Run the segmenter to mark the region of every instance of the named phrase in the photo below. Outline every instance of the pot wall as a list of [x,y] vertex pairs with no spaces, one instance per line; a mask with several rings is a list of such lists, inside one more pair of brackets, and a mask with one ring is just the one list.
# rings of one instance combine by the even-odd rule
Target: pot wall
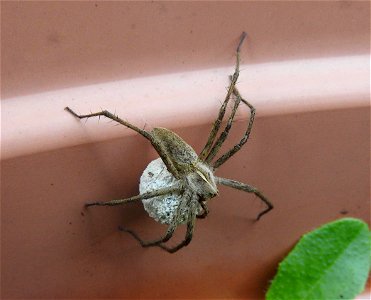
[[[2,2],[2,99],[1,278],[2,298],[263,298],[279,262],[303,234],[327,222],[346,216],[370,221],[369,156],[370,137],[369,88],[369,4],[365,2],[222,2],[182,3],[162,2]],[[111,110],[140,127],[165,126],[175,131],[199,152],[203,147],[228,85],[228,75],[233,72],[234,50],[243,29],[250,34],[242,52],[243,63],[239,85],[240,92],[257,107],[257,117],[249,143],[217,171],[218,175],[249,183],[261,189],[275,205],[274,210],[256,223],[254,219],[264,206],[254,196],[221,186],[220,195],[209,203],[210,215],[204,220],[197,220],[194,238],[189,246],[172,255],[156,248],[144,249],[131,237],[117,230],[118,225],[134,228],[143,237],[151,239],[161,235],[166,228],[149,218],[139,203],[118,207],[83,209],[84,203],[97,200],[108,200],[136,195],[141,171],[157,155],[146,140],[128,130],[103,121],[79,122],[62,110],[67,104],[82,113],[102,108]],[[247,109],[241,108],[223,153],[239,139],[246,127]],[[180,228],[171,244],[182,239],[185,228]]]

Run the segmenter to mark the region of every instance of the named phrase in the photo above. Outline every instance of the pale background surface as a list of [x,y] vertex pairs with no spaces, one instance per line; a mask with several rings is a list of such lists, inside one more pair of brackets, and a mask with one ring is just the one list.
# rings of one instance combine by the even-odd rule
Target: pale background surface
[[[370,138],[369,87],[369,2],[264,2],[142,3],[62,2],[2,2],[2,80],[1,273],[2,298],[228,298],[262,298],[279,262],[302,234],[326,222],[345,216],[370,220],[369,157]],[[222,187],[219,197],[210,202],[210,217],[197,223],[194,239],[188,247],[173,255],[154,249],[143,249],[131,237],[116,231],[119,224],[138,230],[146,238],[156,237],[166,229],[148,217],[139,203],[120,208],[93,208],[86,211],[82,209],[83,203],[93,200],[107,200],[137,194],[140,173],[156,154],[144,139],[124,128],[102,121],[78,122],[62,110],[67,104],[81,112],[109,109],[139,126],[165,126],[173,129],[198,151],[203,146],[233,70],[235,46],[242,30],[248,31],[249,37],[242,51],[243,66],[239,82],[240,92],[256,106],[258,115],[249,144],[220,169],[219,175],[250,183],[260,188],[275,205],[275,210],[257,223],[252,222],[262,206],[253,196]],[[237,122],[232,132],[229,147],[241,136],[245,123]],[[246,119],[247,111],[243,108],[237,118]],[[176,237],[180,240],[184,231],[180,230]]]

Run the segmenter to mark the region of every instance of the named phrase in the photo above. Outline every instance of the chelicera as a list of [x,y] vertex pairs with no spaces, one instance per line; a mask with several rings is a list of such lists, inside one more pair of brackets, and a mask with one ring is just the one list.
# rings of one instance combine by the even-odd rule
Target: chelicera
[[[147,131],[129,123],[116,115],[106,110],[81,116],[66,106],[66,110],[79,119],[104,116],[137,132],[149,141],[160,156],[163,168],[171,174],[171,185],[145,192],[133,197],[103,202],[86,203],[85,207],[96,206],[112,206],[140,200],[155,199],[171,195],[178,196],[176,207],[170,219],[164,222],[169,225],[166,231],[160,238],[147,241],[143,240],[133,230],[121,227],[119,229],[132,235],[144,247],[157,246],[171,253],[175,252],[190,243],[193,235],[196,218],[205,218],[209,212],[207,205],[208,200],[218,195],[218,184],[223,185],[254,194],[265,203],[266,208],[258,214],[257,220],[274,208],[271,202],[257,189],[250,185],[233,180],[219,177],[215,175],[215,171],[242,148],[249,138],[255,115],[255,108],[247,101],[242,98],[236,86],[239,74],[240,56],[240,48],[247,34],[243,32],[236,51],[236,61],[235,72],[230,78],[230,82],[226,97],[220,108],[218,116],[212,127],[210,134],[204,147],[199,155],[183,139],[173,132],[164,128],[155,128],[151,131]],[[241,103],[247,106],[250,110],[250,114],[244,134],[240,141],[228,151],[215,160],[215,157],[226,139],[232,126],[237,109]],[[170,240],[177,227],[182,224],[186,224],[187,228],[184,239],[175,246],[169,247],[165,243]],[[234,101],[231,113],[221,134],[217,136],[226,112],[227,105],[232,97]],[[153,172],[148,172],[149,177],[153,176]]]

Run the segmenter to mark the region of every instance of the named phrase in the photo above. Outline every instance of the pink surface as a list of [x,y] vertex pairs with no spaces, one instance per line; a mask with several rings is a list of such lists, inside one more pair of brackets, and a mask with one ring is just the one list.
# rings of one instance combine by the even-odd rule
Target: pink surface
[[[89,122],[89,126],[77,125],[70,115],[62,112],[67,103],[74,109],[82,113],[104,109],[108,109],[136,124],[142,124],[148,129],[156,126],[171,127],[182,127],[206,124],[214,121],[227,85],[227,75],[233,72],[233,58],[231,58],[231,66],[227,68],[217,68],[117,81],[9,98],[2,101],[3,121],[2,146],[2,158],[4,159],[67,147],[82,143],[107,140],[133,134],[135,132],[101,122]],[[369,97],[369,83],[366,79],[369,73],[369,55],[357,55],[359,56],[299,60],[251,65],[243,64],[239,85],[239,90],[250,99],[259,110],[259,117],[308,111],[362,107],[366,105]],[[237,119],[247,118],[248,110],[241,110],[237,115]],[[343,72],[333,72],[339,68]],[[33,120],[38,116],[37,123]]]
[[[331,2],[323,3],[273,2],[184,3],[2,2],[2,81],[1,280],[2,298],[213,298],[217,297],[262,298],[279,262],[301,235],[326,222],[345,216],[355,217],[370,221],[370,167],[369,58],[369,4],[365,2]],[[239,85],[242,94],[257,107],[257,118],[250,141],[243,150],[220,169],[219,175],[243,181],[259,187],[275,205],[275,210],[256,224],[252,221],[263,206],[251,195],[221,187],[219,196],[210,203],[211,213],[207,219],[198,221],[194,238],[188,247],[172,255],[157,249],[143,249],[129,236],[116,231],[119,224],[131,227],[147,238],[158,236],[166,229],[149,218],[139,203],[123,207],[82,209],[85,202],[131,196],[137,193],[139,176],[149,161],[157,156],[147,142],[127,129],[92,119],[86,123],[75,120],[62,109],[67,105],[83,113],[103,108],[111,110],[138,126],[164,126],[173,129],[198,151],[202,148],[225,92],[229,74],[233,71],[233,50],[242,30],[249,32],[248,42],[242,50],[243,65]],[[239,138],[245,126],[244,122],[235,122],[229,146]],[[246,119],[247,111],[242,109],[237,119]],[[175,239],[180,239],[185,232],[181,229]]]
[[57,90],[64,87],[81,86],[116,80],[225,66],[230,67],[234,53],[230,50],[235,47],[239,34],[244,30],[248,32],[251,42],[244,46],[245,51],[244,58],[250,64],[311,58],[351,56],[369,53],[369,4],[364,2],[354,2],[345,1],[321,3],[303,2],[299,3],[293,2],[208,2],[202,3],[190,2],[134,2],[85,2],[79,1],[63,2],[51,2],[46,3],[32,2],[2,2],[2,40],[7,43],[2,48],[2,97],[22,96],[48,90]]

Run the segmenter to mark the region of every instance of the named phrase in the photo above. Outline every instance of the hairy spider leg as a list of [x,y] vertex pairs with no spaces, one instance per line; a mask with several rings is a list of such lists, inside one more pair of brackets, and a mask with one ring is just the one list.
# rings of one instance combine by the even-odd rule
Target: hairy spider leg
[[200,206],[202,207],[203,211],[201,214],[195,216],[198,218],[202,219],[206,218],[209,213],[209,210],[205,202],[203,201],[199,201]]
[[168,170],[175,178],[179,179],[180,177],[178,172],[173,163],[161,145],[161,141],[160,141],[153,135],[149,132],[139,128],[122,119],[106,110],[100,112],[87,114],[85,115],[80,115],[76,113],[68,107],[64,109],[69,112],[74,116],[80,119],[93,117],[97,117],[103,116],[114,121],[119,123],[137,132],[150,141],[153,146],[165,164]]
[[266,209],[259,213],[256,220],[259,220],[263,215],[267,213],[271,210],[273,209],[273,205],[271,203],[259,190],[254,187],[244,183],[239,182],[234,180],[218,177],[216,177],[217,183],[234,188],[240,190],[250,193],[254,193],[257,196],[267,205]]
[[[205,162],[209,164],[218,152],[226,139],[232,126],[232,123],[234,119],[237,110],[241,101],[241,97],[236,97],[236,99],[231,113],[229,117],[226,125],[222,133],[221,133],[219,137],[212,147],[206,159],[205,158]],[[231,80],[233,80],[233,78],[231,75]]]
[[193,237],[194,227],[196,218],[194,217],[196,216],[192,216],[192,220],[191,218],[187,223],[187,227],[186,234],[184,240],[177,245],[173,247],[169,247],[165,245],[161,244],[157,245],[161,248],[166,251],[170,253],[173,253],[186,246],[190,243]]
[[161,244],[157,245],[164,250],[170,253],[173,253],[186,246],[191,242],[193,235],[196,218],[196,213],[198,205],[198,196],[194,194],[189,204],[190,207],[189,212],[187,224],[186,234],[184,239],[180,243],[175,246],[171,247],[169,247],[161,243]]
[[181,189],[179,185],[175,185],[168,187],[159,189],[154,191],[148,192],[128,198],[122,199],[112,200],[104,202],[94,202],[85,204],[85,207],[94,206],[94,205],[101,206],[111,206],[120,205],[135,201],[149,199],[155,197],[164,195],[172,193],[181,193]]
[[250,115],[247,128],[241,140],[231,149],[215,161],[216,162],[212,165],[214,169],[216,169],[224,163],[237,152],[238,152],[247,141],[250,135],[255,117],[255,108],[247,101],[242,98],[239,92],[235,86],[233,92],[234,93],[236,97],[240,99],[241,101],[242,102],[248,106],[250,110]]
[[224,101],[219,111],[217,119],[214,123],[206,144],[198,157],[203,161],[205,160],[209,153],[215,140],[217,133],[220,127],[226,111],[226,108],[232,94],[239,75],[240,55],[240,49],[243,42],[247,34],[243,32],[238,46],[236,50],[236,62],[235,71],[233,75]]
[[138,234],[133,230],[119,226],[119,230],[122,231],[126,232],[133,236],[141,245],[143,247],[157,246],[161,243],[167,242],[173,235],[174,232],[177,227],[177,226],[176,222],[172,222],[169,226],[165,234],[161,237],[157,239],[153,240],[146,241],[140,238]]
[[[146,241],[140,238],[138,234],[134,231],[130,229],[124,228],[120,226],[118,230],[124,231],[130,234],[140,243],[142,247],[158,246],[167,251],[165,248],[159,245],[170,240],[175,230],[180,223],[180,218],[181,212],[185,207],[189,207],[192,197],[192,191],[185,191],[183,195],[182,200],[177,208],[175,216],[172,221],[169,225],[167,230],[165,234],[161,237],[157,239],[153,240]],[[190,215],[195,214],[196,210],[192,211],[192,206],[189,210],[188,223]]]

